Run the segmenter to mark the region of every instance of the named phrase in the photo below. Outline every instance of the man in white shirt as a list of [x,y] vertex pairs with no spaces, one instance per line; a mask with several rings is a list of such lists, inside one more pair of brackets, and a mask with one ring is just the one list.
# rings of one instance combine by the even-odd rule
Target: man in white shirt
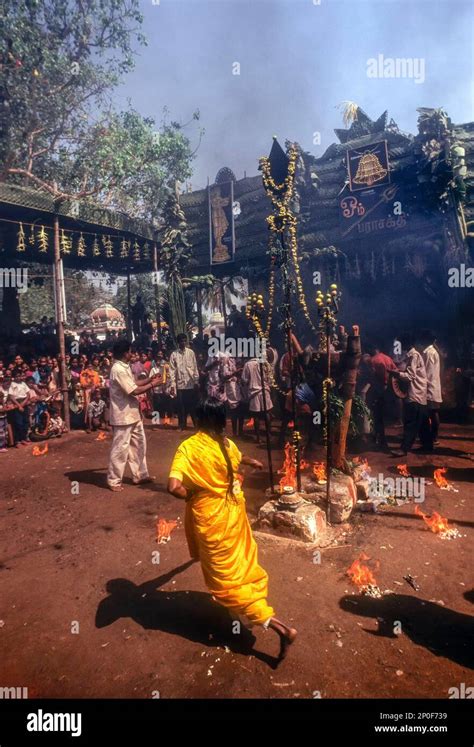
[[114,491],[123,491],[122,478],[128,461],[132,475],[132,481],[136,485],[153,481],[148,472],[146,457],[146,439],[137,396],[156,386],[159,382],[159,377],[148,378],[137,384],[134,379],[129,363],[131,356],[129,340],[120,340],[115,343],[113,350],[114,360],[110,373],[110,424],[113,430],[113,438],[108,467],[107,482],[110,489]]
[[404,401],[404,429],[400,449],[392,452],[393,456],[401,457],[406,455],[411,449],[417,437],[421,436],[423,451],[432,452],[432,444],[431,437],[426,428],[427,418],[427,377],[422,354],[415,348],[413,336],[409,334],[399,336],[405,356],[402,364],[404,371],[389,372],[405,382],[409,390]]
[[194,426],[195,424],[195,409],[197,402],[198,396],[199,374],[195,354],[187,345],[187,335],[183,333],[177,335],[178,349],[172,352],[170,358],[170,373],[172,377],[177,399],[178,419],[179,430],[184,431],[187,426],[188,413],[190,415]]
[[247,361],[244,366],[241,378],[241,384],[245,392],[249,407],[250,414],[254,421],[254,427],[256,438],[256,442],[260,444],[260,419],[266,420],[266,427],[268,432],[270,432],[270,413],[273,406],[271,398],[271,367],[267,362],[263,363],[263,372],[264,386],[262,386],[262,382],[260,361],[256,358],[252,358]]
[[429,422],[429,427],[433,443],[436,444],[438,440],[438,436],[440,419],[439,413],[442,401],[440,370],[440,357],[438,351],[435,346],[436,337],[430,330],[423,330],[420,336],[420,341],[423,348],[422,355],[424,360],[427,378],[427,399]]

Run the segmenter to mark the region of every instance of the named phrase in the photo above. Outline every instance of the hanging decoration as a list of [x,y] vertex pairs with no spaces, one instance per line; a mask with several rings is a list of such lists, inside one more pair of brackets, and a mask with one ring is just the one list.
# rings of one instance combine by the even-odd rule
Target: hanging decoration
[[140,247],[136,239],[133,245],[133,261],[135,262],[139,262],[140,260]]
[[26,248],[25,243],[25,233],[23,227],[23,225],[20,221],[18,235],[17,247],[17,251],[20,252],[25,252]]
[[93,256],[96,257],[100,256],[100,246],[96,234],[94,237],[92,249]]
[[102,237],[102,242],[105,248],[105,254],[106,258],[113,258],[114,254],[113,253],[113,243],[109,235]]
[[128,258],[129,254],[129,242],[128,242],[124,239],[122,239],[120,246],[120,258]]
[[48,251],[48,236],[45,229],[44,225],[42,225],[40,229],[38,243],[39,241],[39,249],[40,253],[47,253]]
[[[115,236],[99,233],[99,234],[86,231],[78,231],[60,228],[59,235],[60,251],[62,255],[71,255],[72,253],[79,258],[87,258],[88,244],[85,235],[93,236],[92,251],[93,258],[103,256],[109,259],[115,259],[114,246],[114,239],[120,240],[120,259],[129,258],[132,248],[134,262],[151,261],[151,246],[148,240],[141,245],[136,237],[132,246],[131,240],[121,239],[119,235]],[[36,247],[40,253],[46,254],[49,250],[49,237],[45,226],[34,223],[4,219],[0,220],[18,226],[16,252],[26,252],[27,246],[33,249]],[[273,287],[272,285],[270,297],[273,304]],[[49,225],[48,230],[53,228]]]
[[60,246],[62,254],[69,255],[72,249],[72,241],[71,237],[67,235],[64,229],[62,229],[61,232],[60,242]]
[[86,255],[86,243],[82,233],[81,231],[78,241],[77,248],[77,256],[80,257],[85,257]]

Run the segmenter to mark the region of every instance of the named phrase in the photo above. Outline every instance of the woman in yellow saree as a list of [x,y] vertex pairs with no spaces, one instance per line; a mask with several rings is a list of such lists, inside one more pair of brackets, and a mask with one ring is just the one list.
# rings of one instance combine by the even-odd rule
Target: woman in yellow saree
[[275,618],[273,609],[267,602],[268,575],[258,563],[257,550],[245,509],[245,500],[237,474],[240,463],[260,469],[264,466],[258,461],[242,455],[235,444],[223,435],[226,423],[225,405],[210,397],[198,405],[196,412],[199,431],[181,443],[174,457],[168,480],[168,492],[186,501],[185,522],[186,535],[191,556],[200,561],[205,582],[215,600],[236,614],[245,616],[251,624],[260,624],[275,631],[280,637],[280,659],[284,658],[290,645],[296,637],[296,631]]

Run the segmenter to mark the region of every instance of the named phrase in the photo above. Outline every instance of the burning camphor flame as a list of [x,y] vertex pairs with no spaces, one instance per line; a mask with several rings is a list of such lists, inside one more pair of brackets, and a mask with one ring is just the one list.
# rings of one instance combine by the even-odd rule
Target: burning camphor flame
[[157,524],[157,541],[159,544],[168,542],[171,538],[171,532],[177,525],[177,521],[167,521],[166,519],[160,518]]
[[360,591],[364,591],[369,586],[377,587],[377,582],[370,568],[361,561],[371,560],[366,554],[362,552],[357,560],[355,560],[346,572],[346,573],[350,578],[353,583],[357,586]]
[[448,520],[435,511],[430,518],[426,513],[425,515],[417,505],[415,508],[415,513],[423,518],[423,519],[432,532],[437,533],[443,533],[447,532],[450,528],[448,524]]
[[285,457],[283,467],[277,473],[283,475],[279,484],[282,491],[286,487],[296,488],[297,483],[296,478],[296,470],[294,448],[289,442],[285,446]]
[[42,449],[41,447],[34,445],[32,451],[32,455],[35,456],[39,456],[46,455],[48,452],[48,444],[46,443]]
[[102,441],[106,440],[106,435],[104,431],[100,431],[95,440],[98,441]]
[[246,427],[250,428],[254,427],[254,419],[252,418],[250,418],[245,424]]
[[443,489],[448,489],[450,485],[448,481],[444,476],[447,472],[447,468],[445,467],[443,468],[435,469],[433,476],[437,486]]
[[400,464],[396,466],[400,474],[404,477],[410,477],[411,475],[406,464]]
[[315,462],[313,465],[313,473],[315,477],[318,482],[326,482],[327,478],[326,471],[326,466],[324,462]]

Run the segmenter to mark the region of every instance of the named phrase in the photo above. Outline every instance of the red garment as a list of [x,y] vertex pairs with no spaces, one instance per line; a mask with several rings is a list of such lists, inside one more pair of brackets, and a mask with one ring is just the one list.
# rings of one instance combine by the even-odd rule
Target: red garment
[[370,361],[376,383],[384,387],[388,384],[389,374],[388,372],[392,370],[398,370],[394,362],[390,357],[383,353],[380,352],[371,357]]

